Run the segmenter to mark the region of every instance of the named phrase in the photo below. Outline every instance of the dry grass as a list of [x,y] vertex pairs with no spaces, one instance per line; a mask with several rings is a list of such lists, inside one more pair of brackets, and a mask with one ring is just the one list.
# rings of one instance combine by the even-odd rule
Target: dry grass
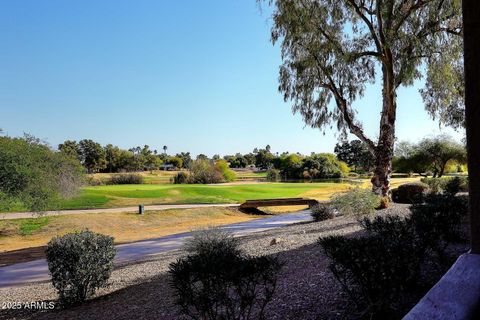
[[158,237],[202,228],[251,220],[261,216],[248,215],[231,208],[198,208],[192,209],[153,211],[140,215],[133,213],[111,213],[70,215],[49,217],[49,223],[28,235],[21,235],[20,228],[23,219],[0,221],[1,236],[0,240],[0,252],[15,250],[25,248],[43,246],[54,236],[63,234],[77,230],[87,229],[115,237],[117,243],[134,241]]

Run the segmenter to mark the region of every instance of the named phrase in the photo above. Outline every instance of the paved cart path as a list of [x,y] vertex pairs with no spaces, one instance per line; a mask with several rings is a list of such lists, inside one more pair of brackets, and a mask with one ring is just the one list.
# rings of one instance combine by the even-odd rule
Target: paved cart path
[[[41,213],[29,212],[0,213],[0,220],[5,220],[27,218],[34,218],[48,216],[65,215],[76,214],[99,213],[97,214],[106,213],[113,213],[134,212],[138,212],[139,208],[138,206],[131,206],[127,207],[108,208],[88,209],[75,209],[69,210],[47,211]],[[144,207],[145,211],[157,211],[173,209],[189,209],[193,208],[216,207],[238,207],[240,204],[172,204],[170,205],[145,205]]]
[[[117,255],[114,261],[116,265],[144,259],[160,253],[181,248],[184,241],[193,234],[190,232],[186,232],[162,237],[125,244],[117,245]],[[3,267],[0,267],[0,287],[11,287],[35,282],[46,281],[50,280],[47,264],[45,259],[34,260],[34,261],[19,263]],[[298,212],[273,216],[222,226],[219,228],[229,230],[237,236],[245,235],[270,229],[282,227],[290,224],[312,220],[308,209]]]

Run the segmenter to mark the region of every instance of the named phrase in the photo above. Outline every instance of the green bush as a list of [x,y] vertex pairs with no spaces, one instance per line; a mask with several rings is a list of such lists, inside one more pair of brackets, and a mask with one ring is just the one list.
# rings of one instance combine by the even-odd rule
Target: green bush
[[53,286],[57,289],[59,296],[60,303],[63,305],[71,305],[84,301],[94,294],[97,288],[105,287],[113,269],[113,261],[116,254],[116,250],[114,246],[114,240],[112,237],[88,231],[82,231],[64,235],[60,237],[55,237],[48,243],[45,251],[49,269],[52,279]]
[[0,211],[19,210],[41,211],[57,207],[63,198],[68,198],[75,196],[83,182],[83,169],[77,159],[70,158],[61,153],[51,150],[49,146],[34,137],[27,135],[23,138],[15,138],[0,136]]
[[272,182],[277,182],[281,180],[280,170],[272,168],[270,169],[268,169],[266,173],[266,180]]
[[188,173],[183,171],[179,171],[173,178],[173,183],[176,184],[185,184],[189,183],[190,177]]
[[333,219],[335,216],[336,211],[332,206],[325,204],[320,204],[322,203],[314,205],[310,208],[312,218],[316,221],[323,221],[329,219]]
[[407,203],[409,204],[421,202],[429,189],[429,187],[427,184],[420,182],[416,182],[414,183],[409,183],[401,185],[396,189],[392,189],[392,198],[394,202],[401,203]]
[[463,236],[462,231],[462,221],[468,212],[468,197],[457,197],[447,194],[445,195],[431,195],[427,197],[423,203],[416,204],[411,207],[412,214],[410,218],[417,234],[421,235],[420,239],[425,247],[429,248],[435,253],[442,263],[446,262],[445,259],[445,248],[449,243],[462,240]]
[[461,176],[463,177],[453,177],[431,178],[422,178],[421,181],[429,186],[429,193],[434,194],[439,194],[445,192],[451,194],[455,194],[459,192],[468,192],[468,177]]
[[143,184],[144,180],[143,176],[133,173],[128,173],[126,174],[115,174],[110,177],[106,182],[107,185],[112,185],[131,184]]
[[238,248],[238,244],[228,233],[218,231],[205,231],[194,236],[192,240],[187,243],[187,250],[190,254],[186,257],[182,258],[171,264],[169,272],[172,276],[172,284],[177,296],[177,303],[181,309],[182,313],[193,319],[265,319],[264,311],[267,304],[272,300],[276,285],[277,275],[281,265],[277,258],[269,257],[251,257],[245,254]]
[[431,277],[431,268],[426,272],[422,271],[427,258],[430,266],[435,265],[435,270],[443,270],[450,265],[445,252],[447,244],[460,240],[462,220],[467,211],[467,202],[464,198],[447,195],[426,196],[424,203],[413,205],[411,215],[407,217],[393,216],[378,216],[372,219],[364,218],[361,222],[367,233],[366,237],[356,238],[349,238],[341,236],[332,236],[320,239],[319,242],[331,260],[330,269],[348,295],[364,309],[364,313],[386,318],[392,317],[391,313],[403,309],[410,307],[411,297],[417,296],[426,285]]
[[90,175],[88,175],[85,180],[86,184],[89,186],[97,186],[104,185],[106,184],[104,180],[100,179]]
[[450,179],[449,179],[445,185],[444,190],[447,193],[453,195],[457,194],[459,192],[468,192],[468,178],[466,177],[455,177]]
[[193,160],[190,166],[189,171],[190,176],[189,183],[198,184],[205,184],[220,183],[225,181],[224,179],[223,172],[215,167],[215,166],[211,161],[203,159],[198,159],[194,161]]
[[224,181],[228,182],[232,182],[236,180],[236,175],[234,171],[230,169],[229,170],[228,162],[224,160],[220,160],[216,161],[214,166],[215,170],[217,170],[222,174]]
[[429,190],[428,190],[430,194],[439,194],[443,192],[448,181],[448,179],[444,178],[422,178],[420,181],[423,183],[427,184],[429,188]]
[[390,236],[388,240],[377,234],[359,238],[348,238],[341,236],[332,236],[320,239],[319,242],[325,251],[326,255],[331,259],[330,269],[339,282],[346,293],[362,308],[366,314],[387,314],[393,304],[397,303],[404,292],[414,287],[418,279],[420,265],[421,261],[410,233],[401,233],[401,237],[392,240]]
[[331,201],[331,205],[341,213],[339,214],[350,216],[361,216],[370,214],[374,212],[376,208],[380,205],[380,197],[369,190],[356,187],[344,193],[337,194],[333,196]]

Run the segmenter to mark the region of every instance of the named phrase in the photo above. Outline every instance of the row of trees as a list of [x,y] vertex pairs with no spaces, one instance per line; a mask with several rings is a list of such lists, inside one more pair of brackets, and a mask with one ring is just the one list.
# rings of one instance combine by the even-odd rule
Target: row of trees
[[[89,173],[104,172],[115,173],[113,172],[153,170],[160,168],[163,164],[170,165],[177,169],[188,169],[192,164],[193,159],[189,152],[184,152],[178,153],[173,156],[166,154],[167,146],[163,146],[163,153],[160,153],[146,145],[142,147],[136,147],[125,150],[111,144],[104,146],[90,139],[85,139],[78,141],[68,140],[58,146],[58,149],[64,154],[79,161]],[[260,169],[267,169],[274,166],[275,158],[284,157],[290,153],[285,153],[281,155],[271,153],[271,148],[268,144],[265,148],[255,148],[252,152],[245,154],[238,153],[234,155],[227,155],[222,158],[229,163],[230,168],[245,168],[249,166],[253,166]],[[220,155],[216,154],[210,159],[206,154],[199,154],[195,159],[202,160],[211,160],[216,161],[221,160]]]
[[426,138],[415,144],[407,142],[401,142],[397,144],[395,151],[395,156],[393,160],[393,167],[396,172],[410,172],[417,173],[423,176],[431,175],[434,177],[442,177],[447,171],[452,172],[464,171],[467,160],[466,147],[447,136],[440,136],[433,138]]
[[[172,165],[176,169],[187,168],[191,165],[192,159],[189,152],[185,152],[179,153],[174,156],[166,155],[167,147],[163,146],[163,153],[159,153],[156,149],[152,150],[148,145],[134,147],[127,150],[111,144],[104,146],[90,139],[84,139],[79,141],[68,140],[58,146],[58,149],[64,154],[79,161],[84,166],[88,173],[105,172],[113,173],[116,172],[126,172],[139,171],[159,169],[164,164]],[[196,158],[200,158],[207,157],[205,155],[200,155]]]

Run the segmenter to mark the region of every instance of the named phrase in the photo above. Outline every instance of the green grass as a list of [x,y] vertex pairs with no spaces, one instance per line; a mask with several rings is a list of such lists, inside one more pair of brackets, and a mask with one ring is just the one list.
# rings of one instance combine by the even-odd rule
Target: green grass
[[25,236],[25,235],[29,235],[39,230],[50,222],[50,217],[39,217],[41,218],[28,219],[24,219],[20,220],[19,231],[20,235]]
[[219,185],[220,186],[204,185],[114,185],[90,187],[85,187],[79,197],[65,201],[61,205],[62,209],[87,208],[99,208],[132,205],[141,203],[150,204],[179,204],[202,203],[240,203],[248,199],[276,198],[291,197],[298,197],[305,193],[309,193],[317,191],[326,192],[330,190],[334,192],[337,190],[346,188],[348,185],[344,183],[266,183],[261,184]]

